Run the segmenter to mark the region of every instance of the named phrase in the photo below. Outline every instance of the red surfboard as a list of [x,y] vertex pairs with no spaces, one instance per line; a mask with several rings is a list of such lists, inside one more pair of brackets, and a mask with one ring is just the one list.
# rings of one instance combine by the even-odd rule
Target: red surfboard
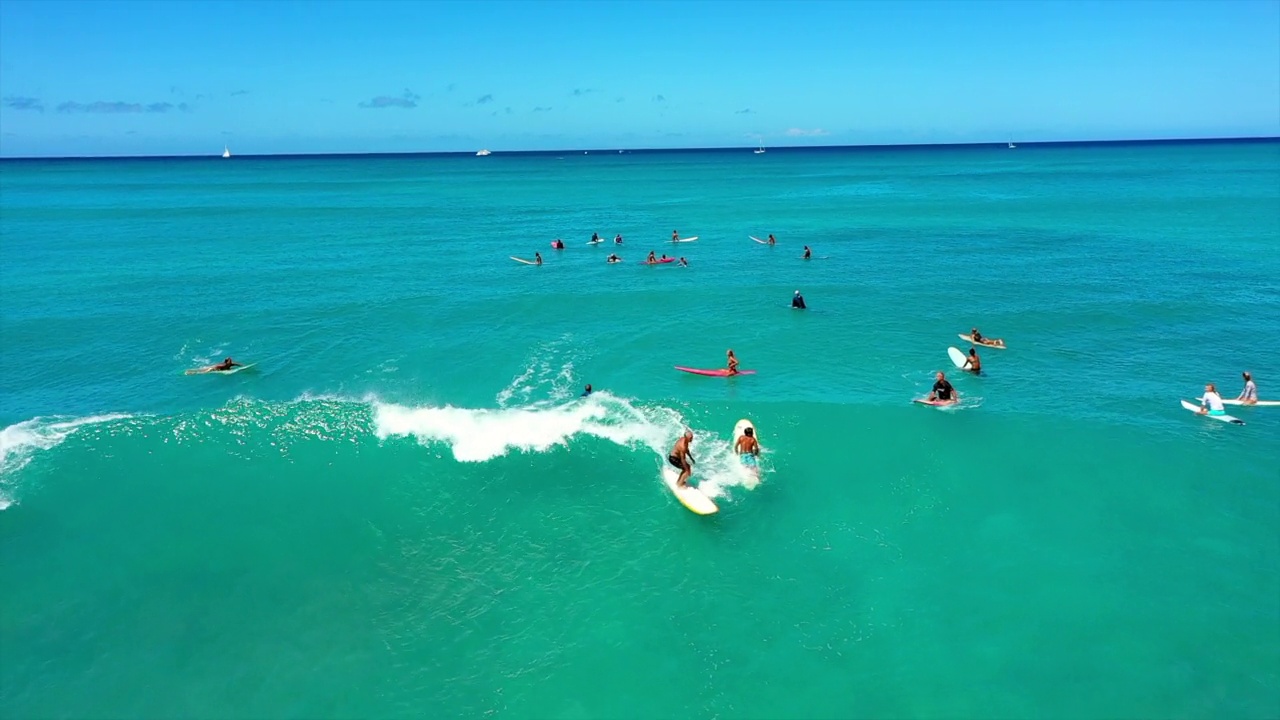
[[[676,370],[698,375],[718,377],[727,377],[731,375],[727,369],[701,369],[678,366],[674,366]],[[737,375],[749,375],[757,373],[753,370],[739,370]]]

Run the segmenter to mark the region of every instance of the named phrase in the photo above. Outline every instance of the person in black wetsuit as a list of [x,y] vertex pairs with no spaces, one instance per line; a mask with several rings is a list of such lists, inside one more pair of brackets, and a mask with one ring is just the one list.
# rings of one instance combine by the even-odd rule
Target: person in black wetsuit
[[799,290],[796,290],[791,303],[792,308],[799,309],[806,309],[807,307],[804,299]]
[[580,397],[585,397],[591,395],[593,391],[592,384],[587,384],[583,392]]
[[927,399],[930,401],[945,402],[954,402],[959,400],[958,393],[951,384],[945,377],[945,373],[940,371],[936,375],[936,381],[930,394]]

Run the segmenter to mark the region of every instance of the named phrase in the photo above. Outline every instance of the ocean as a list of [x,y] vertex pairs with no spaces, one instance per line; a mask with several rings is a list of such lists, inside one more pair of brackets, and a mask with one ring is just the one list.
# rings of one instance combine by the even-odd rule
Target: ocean
[[[983,147],[400,156],[0,161],[0,428],[0,706],[9,718],[1033,718],[1273,718],[1280,715],[1280,408],[1228,408],[1244,426],[1197,417],[1179,406],[1212,382],[1233,398],[1250,370],[1263,398],[1280,399],[1280,141]],[[721,508],[705,518],[682,508],[659,476],[668,449],[685,427],[693,430],[694,479]],[[1009,348],[982,350],[983,377],[955,372],[945,351],[974,325]],[[758,483],[729,451],[738,419],[754,421],[764,452]],[[964,401],[949,411],[914,404],[946,369]],[[674,365],[720,368],[730,347],[754,375],[725,379],[679,373]],[[255,367],[229,375],[183,373],[229,356]],[[639,265],[649,250],[686,257],[690,267]],[[593,232],[625,244],[586,245]],[[511,261],[541,253],[541,268]],[[810,309],[788,307],[798,289]]]

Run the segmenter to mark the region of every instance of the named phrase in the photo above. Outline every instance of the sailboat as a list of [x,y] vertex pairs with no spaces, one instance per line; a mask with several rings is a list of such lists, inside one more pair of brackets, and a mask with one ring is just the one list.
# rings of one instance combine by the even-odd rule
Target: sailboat
[[476,156],[487,156],[491,155],[491,151],[487,149],[482,149],[476,153]]
[[1008,149],[1014,149],[1017,147],[1016,146],[1012,141],[1008,142]]
[[766,151],[763,145],[763,140],[761,137],[761,143],[757,150],[753,150],[754,154],[764,154]]
[[230,158],[231,154],[228,147],[224,145],[224,150],[222,154],[222,158]]

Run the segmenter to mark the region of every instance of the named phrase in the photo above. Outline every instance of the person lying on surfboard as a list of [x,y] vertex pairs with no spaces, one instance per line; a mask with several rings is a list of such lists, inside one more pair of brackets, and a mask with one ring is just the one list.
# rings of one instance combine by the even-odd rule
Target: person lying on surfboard
[[804,299],[799,290],[796,290],[791,303],[792,308],[799,309],[806,309],[807,307]]
[[668,458],[668,462],[682,471],[677,479],[677,487],[687,487],[687,481],[691,475],[694,462],[690,452],[689,446],[693,438],[693,433],[687,429],[681,438],[677,440]]
[[976,327],[971,329],[970,337],[973,343],[986,345],[1003,347],[1005,342],[1001,339],[996,339],[984,338],[980,333]]
[[971,346],[968,356],[965,361],[963,369],[971,372],[976,375],[981,373],[981,362],[975,348]]
[[728,349],[727,354],[727,368],[729,376],[738,374],[738,368],[739,362],[732,349]]
[[1249,372],[1243,372],[1242,374],[1245,381],[1244,387],[1241,393],[1237,399],[1244,405],[1256,405],[1258,401],[1257,387]]
[[535,252],[535,265],[539,265],[543,264],[543,262],[539,252]]
[[927,398],[928,401],[933,401],[945,403],[958,402],[959,398],[958,393],[946,378],[944,372],[939,371],[936,375],[936,381],[930,394]]
[[607,263],[614,263],[621,262],[621,258],[615,254],[611,254],[607,259]]
[[202,368],[197,371],[202,373],[209,372],[223,372],[229,370],[234,367],[243,367],[243,364],[235,362],[231,357],[227,357],[222,362]]
[[754,435],[754,429],[751,427],[745,427],[743,435],[739,437],[736,443],[735,450],[740,456],[746,455],[750,455],[753,459],[758,457],[760,453],[760,446]]
[[808,245],[804,246],[804,251],[802,259],[807,259],[805,260],[811,259],[811,251]]
[[1225,409],[1222,400],[1213,383],[1210,383],[1205,386],[1205,390],[1201,402],[1201,408],[1198,414],[1205,414],[1217,416],[1225,415]]

